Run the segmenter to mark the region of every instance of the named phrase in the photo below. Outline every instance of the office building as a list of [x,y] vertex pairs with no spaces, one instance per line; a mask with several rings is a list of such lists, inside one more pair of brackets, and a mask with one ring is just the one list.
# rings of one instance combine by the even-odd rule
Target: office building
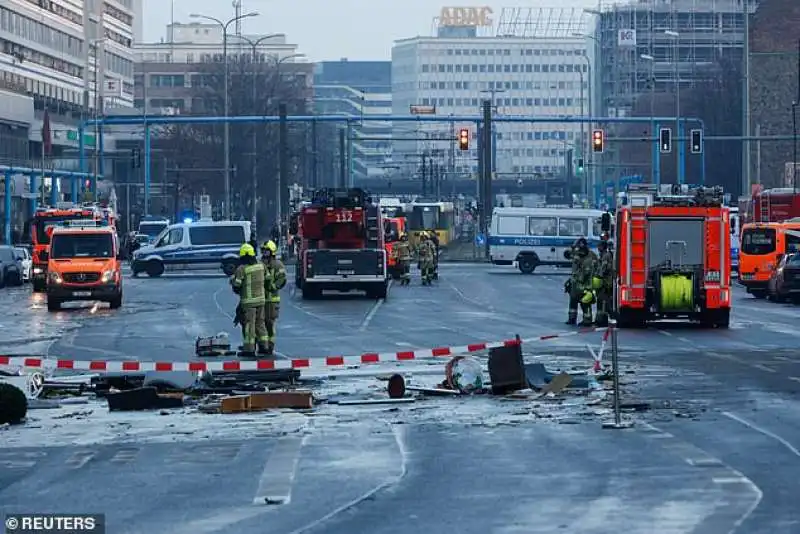
[[391,176],[396,169],[392,161],[391,122],[379,119],[392,113],[391,63],[387,61],[349,61],[344,59],[340,61],[324,61],[316,65],[314,79],[314,96],[316,112],[321,115],[342,115],[355,119],[351,133],[353,140],[353,179],[357,182],[361,179]]
[[[532,8],[503,9],[496,24],[489,11],[478,8],[462,8],[461,12],[452,14],[445,8],[437,21],[435,37],[417,37],[397,41],[392,52],[392,114],[425,113],[443,117],[481,114],[481,101],[490,99],[496,116],[574,116],[588,112],[588,80],[589,62],[586,52],[586,40],[579,36],[587,31],[589,16],[581,10]],[[495,129],[494,171],[497,176],[527,179],[546,178],[563,178],[567,171],[567,156],[571,148],[573,156],[583,148],[580,124],[555,123],[551,124],[497,123]],[[477,134],[475,124],[429,124],[420,127],[401,124],[394,124],[394,160],[416,167],[422,154],[432,155],[459,177],[473,175],[478,171],[477,150]],[[469,128],[472,140],[468,151],[456,150],[456,132],[462,128]],[[404,136],[415,140],[402,141]]]

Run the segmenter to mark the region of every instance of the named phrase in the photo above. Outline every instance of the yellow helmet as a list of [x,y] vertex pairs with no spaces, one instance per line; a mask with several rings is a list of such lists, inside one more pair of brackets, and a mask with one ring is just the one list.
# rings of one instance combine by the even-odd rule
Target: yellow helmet
[[242,257],[250,256],[255,257],[255,250],[251,244],[245,243],[240,247],[239,256]]
[[270,251],[274,255],[277,251],[277,246],[274,241],[270,240],[262,244],[261,250],[264,251]]

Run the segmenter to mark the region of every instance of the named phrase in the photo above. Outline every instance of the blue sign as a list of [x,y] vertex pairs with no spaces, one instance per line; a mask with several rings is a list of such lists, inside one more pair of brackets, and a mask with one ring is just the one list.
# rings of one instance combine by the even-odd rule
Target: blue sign
[[475,238],[475,244],[479,246],[481,246],[485,244],[486,240],[484,235],[482,234],[477,234]]

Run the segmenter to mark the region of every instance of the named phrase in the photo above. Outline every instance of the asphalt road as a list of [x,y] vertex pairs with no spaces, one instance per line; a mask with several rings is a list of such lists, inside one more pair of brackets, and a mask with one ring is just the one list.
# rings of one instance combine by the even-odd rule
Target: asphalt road
[[[790,533],[800,532],[800,509],[796,505],[796,475],[800,467],[800,356],[797,352],[799,307],[758,301],[737,290],[730,330],[707,330],[673,323],[619,334],[620,346],[634,395],[652,404],[633,430],[602,430],[599,425],[438,426],[414,424],[389,426],[367,417],[335,430],[310,427],[302,436],[256,435],[245,441],[37,448],[0,451],[0,511],[105,511],[116,532],[265,532],[332,532],[442,532],[456,526],[463,532],[617,532],[621,527],[631,532]],[[309,357],[409,350],[568,332],[562,271],[544,271],[531,276],[483,265],[441,265],[441,280],[433,286],[392,287],[386,302],[355,298],[304,301],[288,287],[283,298],[277,348],[281,357]],[[196,336],[228,331],[238,341],[231,319],[236,300],[223,276],[190,274],[126,280],[124,308],[115,311],[86,305],[49,314],[41,298],[20,290],[0,290],[0,353],[39,353],[74,359],[190,360]],[[527,351],[541,354],[600,345],[599,332],[526,344]],[[292,496],[288,504],[273,507],[253,500],[271,493]]]

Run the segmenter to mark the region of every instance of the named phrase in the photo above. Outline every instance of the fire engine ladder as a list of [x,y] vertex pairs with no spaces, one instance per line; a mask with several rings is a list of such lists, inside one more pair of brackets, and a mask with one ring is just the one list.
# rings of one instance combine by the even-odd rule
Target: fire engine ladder
[[376,249],[379,247],[380,226],[380,207],[376,205],[368,205],[365,211],[366,222],[365,223],[367,235],[366,242],[367,248]]
[[643,292],[647,281],[647,225],[646,208],[642,207],[632,207],[630,211],[630,233],[629,237],[630,255],[629,262],[630,260],[629,278],[627,284],[629,288],[634,289],[633,295],[637,295],[634,300],[644,300],[645,296]]
[[761,193],[759,200],[759,217],[757,222],[770,222],[770,195],[766,193]]

